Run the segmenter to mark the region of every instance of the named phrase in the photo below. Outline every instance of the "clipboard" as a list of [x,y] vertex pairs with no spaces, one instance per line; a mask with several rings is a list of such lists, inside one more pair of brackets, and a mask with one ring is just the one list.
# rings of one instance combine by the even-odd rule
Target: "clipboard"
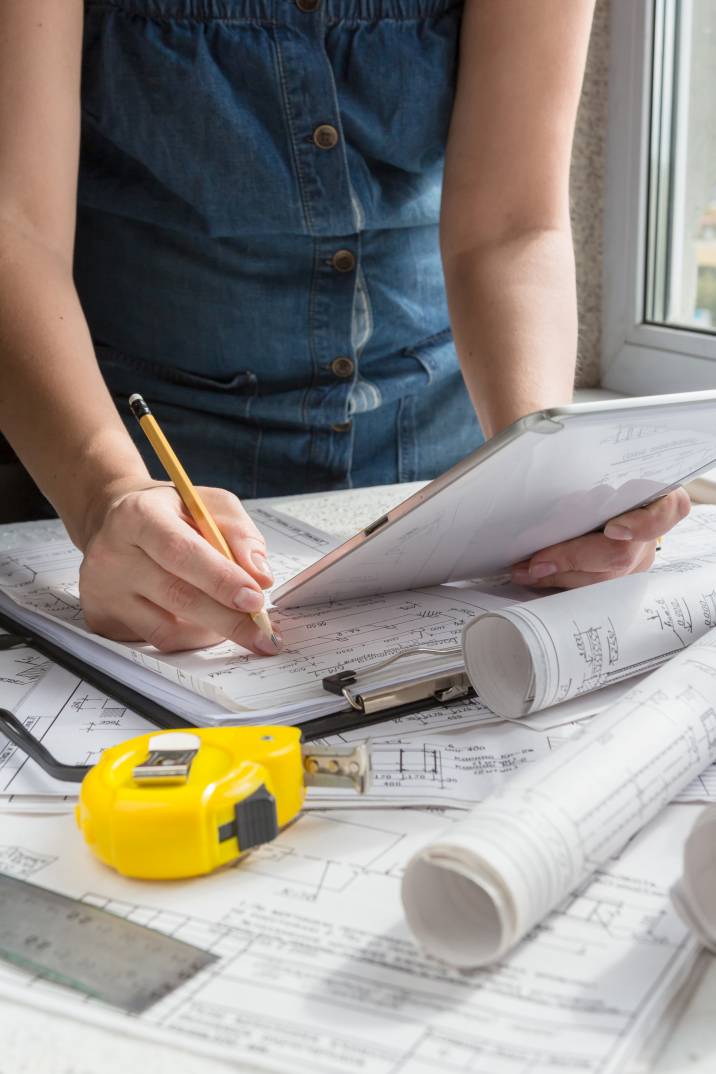
[[[361,727],[366,727],[441,705],[449,706],[466,700],[475,694],[465,670],[425,673],[409,681],[394,685],[371,686],[369,680],[371,674],[407,656],[419,653],[449,656],[461,654],[461,648],[439,649],[420,646],[403,650],[387,659],[363,668],[360,673],[349,668],[322,679],[324,689],[347,702],[349,708],[300,723],[302,740],[307,742]],[[29,647],[45,656],[54,663],[86,681],[159,728],[166,729],[193,728],[194,724],[124,683],[68,652],[34,631],[28,629],[5,612],[0,610],[0,627],[8,632],[0,635],[0,650],[22,647]]]

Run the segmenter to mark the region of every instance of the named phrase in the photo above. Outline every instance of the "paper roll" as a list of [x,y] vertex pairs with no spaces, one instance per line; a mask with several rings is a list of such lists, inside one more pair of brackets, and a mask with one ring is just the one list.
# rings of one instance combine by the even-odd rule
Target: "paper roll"
[[686,842],[684,850],[684,870],[682,878],[671,890],[672,902],[682,918],[706,948],[716,953],[716,805],[705,810],[698,818]]
[[411,859],[403,876],[402,895],[407,921],[426,951],[459,967],[483,966],[499,958],[613,855],[716,757],[716,630],[712,632],[637,685],[617,703],[595,718],[584,733],[546,758],[520,770],[501,793],[492,796]]

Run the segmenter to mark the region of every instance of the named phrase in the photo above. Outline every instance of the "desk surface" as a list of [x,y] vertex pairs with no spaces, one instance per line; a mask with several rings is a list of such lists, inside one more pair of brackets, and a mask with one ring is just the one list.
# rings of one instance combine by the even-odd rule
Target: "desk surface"
[[[234,1064],[184,1053],[181,1049],[117,1035],[87,1024],[81,1026],[51,1014],[0,1000],[0,1026],[2,1030],[1,1074],[88,1074],[123,1074],[132,1069],[146,1069],[158,1074],[223,1074],[229,1071],[253,1072],[259,1069],[238,1055]],[[703,977],[687,1003],[675,1029],[667,1043],[659,1047],[654,1061],[633,1069],[651,1074],[713,1074],[716,1065],[716,960],[708,959]],[[414,491],[420,485],[404,485],[365,490],[349,490],[331,495],[329,510],[324,497],[312,495],[289,497],[272,503],[285,511],[339,536],[348,536]],[[0,550],[16,541],[18,526],[0,527]],[[38,539],[56,533],[59,523],[49,522],[36,533]],[[42,816],[32,822],[42,824]]]

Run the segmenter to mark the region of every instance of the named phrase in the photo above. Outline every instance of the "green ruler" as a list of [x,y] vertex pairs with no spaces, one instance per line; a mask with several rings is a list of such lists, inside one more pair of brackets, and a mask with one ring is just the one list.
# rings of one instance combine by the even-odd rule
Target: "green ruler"
[[186,943],[93,906],[16,878],[0,873],[0,957],[35,974],[131,1013],[141,1013],[216,960],[216,956]]

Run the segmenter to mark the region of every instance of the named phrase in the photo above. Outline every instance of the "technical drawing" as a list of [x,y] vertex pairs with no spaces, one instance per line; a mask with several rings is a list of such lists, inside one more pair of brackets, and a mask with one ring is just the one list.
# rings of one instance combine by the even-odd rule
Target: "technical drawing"
[[59,539],[46,544],[24,549],[16,554],[10,553],[0,558],[0,584],[7,588],[23,588],[49,586],[56,580],[63,584],[63,579],[53,579],[53,575],[77,574],[82,558],[81,553],[66,539]]
[[0,559],[0,576],[3,586],[10,588],[31,584],[35,581],[37,573],[33,568],[29,567],[13,556],[5,556]]
[[0,682],[19,686],[30,685],[42,679],[48,668],[50,663],[46,657],[29,649],[17,649],[0,652]]
[[[46,660],[43,665],[32,663],[31,680],[13,703],[15,714],[25,725],[50,751],[67,763],[85,765],[96,763],[104,749],[148,730],[150,726],[145,720],[82,680]],[[67,795],[76,796],[77,785],[59,783],[48,776],[20,750],[0,736],[0,795],[12,803],[22,796],[62,799]],[[0,679],[0,704],[6,690]]]
[[360,818],[336,818],[325,813],[319,818],[315,814],[303,818],[296,834],[296,828],[289,830],[270,843],[257,848],[235,867],[242,873],[247,872],[282,882],[281,896],[316,903],[325,892],[345,894],[356,881],[370,875],[399,876],[401,870],[397,864],[402,858],[400,851],[405,842],[405,834],[361,822]]
[[[322,701],[321,679],[347,666],[364,667],[413,646],[454,648],[465,623],[478,613],[504,604],[506,599],[468,587],[439,587],[411,592],[380,594],[349,601],[334,601],[331,605],[276,613],[276,621],[284,636],[284,649],[268,661],[228,643],[177,657],[157,653],[143,645],[128,645],[127,654],[133,661],[231,711],[284,709],[316,700],[318,690]],[[0,585],[23,607],[80,630],[85,626],[78,596],[79,555],[67,540],[59,540],[16,557],[7,557],[0,567]],[[301,530],[293,545],[279,553],[272,553],[272,563],[277,579],[291,575],[306,562]],[[436,667],[435,658],[407,658],[405,673]],[[112,644],[95,637],[96,645]]]
[[0,872],[21,879],[27,879],[41,871],[49,865],[58,860],[56,856],[47,855],[19,846],[0,845]]
[[[211,915],[140,903],[92,892],[83,901],[214,952],[220,960],[156,1006],[142,1018],[175,1034],[195,1035],[230,1049],[250,1047],[276,1064],[311,1069],[319,1074],[346,1074],[359,1068],[372,1074],[453,1074],[498,1069],[506,1074],[573,1069],[595,1074],[605,1069],[611,1050],[637,1024],[641,1012],[660,989],[666,1002],[670,968],[687,950],[686,931],[669,905],[667,891],[638,874],[632,879],[603,873],[526,938],[519,957],[472,975],[453,970],[422,955],[403,931],[375,932],[359,892],[341,885],[319,886],[333,907],[350,907],[349,914],[325,910],[317,914],[294,890],[289,908],[285,908],[284,876],[277,876],[264,895],[245,874],[245,864],[236,867],[236,890],[213,905]],[[615,967],[629,987],[616,988],[612,974]],[[595,960],[605,975],[590,979]],[[315,858],[316,873],[331,863]],[[292,831],[298,838],[304,821],[299,821]],[[396,885],[398,870],[387,881]]]
[[374,746],[372,753],[373,780],[375,785],[383,787],[408,783],[412,785],[430,783],[444,789],[448,784],[457,782],[454,772],[449,771],[455,765],[454,749],[447,744],[442,748],[431,743],[418,743],[414,746],[400,745],[384,745]]
[[710,629],[716,625],[716,590],[712,590],[703,594],[699,602],[706,626]]
[[597,933],[604,932],[608,937],[656,946],[666,946],[678,943],[683,930],[675,925],[673,915],[665,905],[655,909],[653,895],[647,893],[646,897],[642,897],[639,891],[622,892],[617,885],[609,884],[610,878],[604,874],[597,874],[585,887],[584,891],[573,894],[558,910],[565,919],[572,919],[592,925]]
[[641,425],[624,423],[616,426],[610,434],[602,439],[601,444],[613,444],[630,443],[637,440],[646,439],[663,435],[667,428],[663,424],[646,425],[648,424]]
[[[574,641],[577,652],[586,666],[581,689],[587,691],[597,688],[603,678],[605,653],[601,633],[601,628],[597,626],[590,626],[586,628],[580,628],[578,624],[574,621]],[[611,656],[614,646],[613,641],[607,652],[607,659]],[[609,619],[610,626],[613,632],[613,625]]]
[[662,631],[670,631],[675,635],[682,647],[686,646],[693,638],[694,626],[691,611],[685,598],[671,598],[657,597],[651,606],[645,607],[644,611],[647,622],[657,623]]
[[79,596],[74,586],[68,585],[57,585],[35,592],[32,596],[25,599],[25,605],[33,610],[43,612],[62,621],[71,622],[83,622],[84,618],[79,601]]
[[[42,884],[127,919],[212,951],[219,959],[140,1016],[142,1022],[173,1039],[222,1055],[254,1054],[274,1070],[309,1070],[314,1074],[476,1074],[482,1072],[553,1074],[570,1070],[593,1074],[624,1069],[609,1060],[625,1040],[633,1044],[647,1013],[657,1016],[673,995],[693,956],[686,930],[669,904],[668,890],[678,867],[678,831],[660,831],[657,844],[675,848],[665,858],[646,852],[621,855],[526,939],[515,955],[478,972],[460,972],[426,956],[412,940],[403,918],[398,892],[405,863],[452,822],[421,811],[371,811],[361,814],[331,813],[304,815],[272,844],[249,854],[240,864],[193,883],[136,885],[72,849],[55,863],[49,860],[70,820],[58,817],[53,830],[8,817],[6,841],[16,869],[42,868]],[[107,1021],[107,1009],[20,970],[0,964],[0,978],[39,1006],[47,994],[70,1014],[83,1003],[82,1019]]]

